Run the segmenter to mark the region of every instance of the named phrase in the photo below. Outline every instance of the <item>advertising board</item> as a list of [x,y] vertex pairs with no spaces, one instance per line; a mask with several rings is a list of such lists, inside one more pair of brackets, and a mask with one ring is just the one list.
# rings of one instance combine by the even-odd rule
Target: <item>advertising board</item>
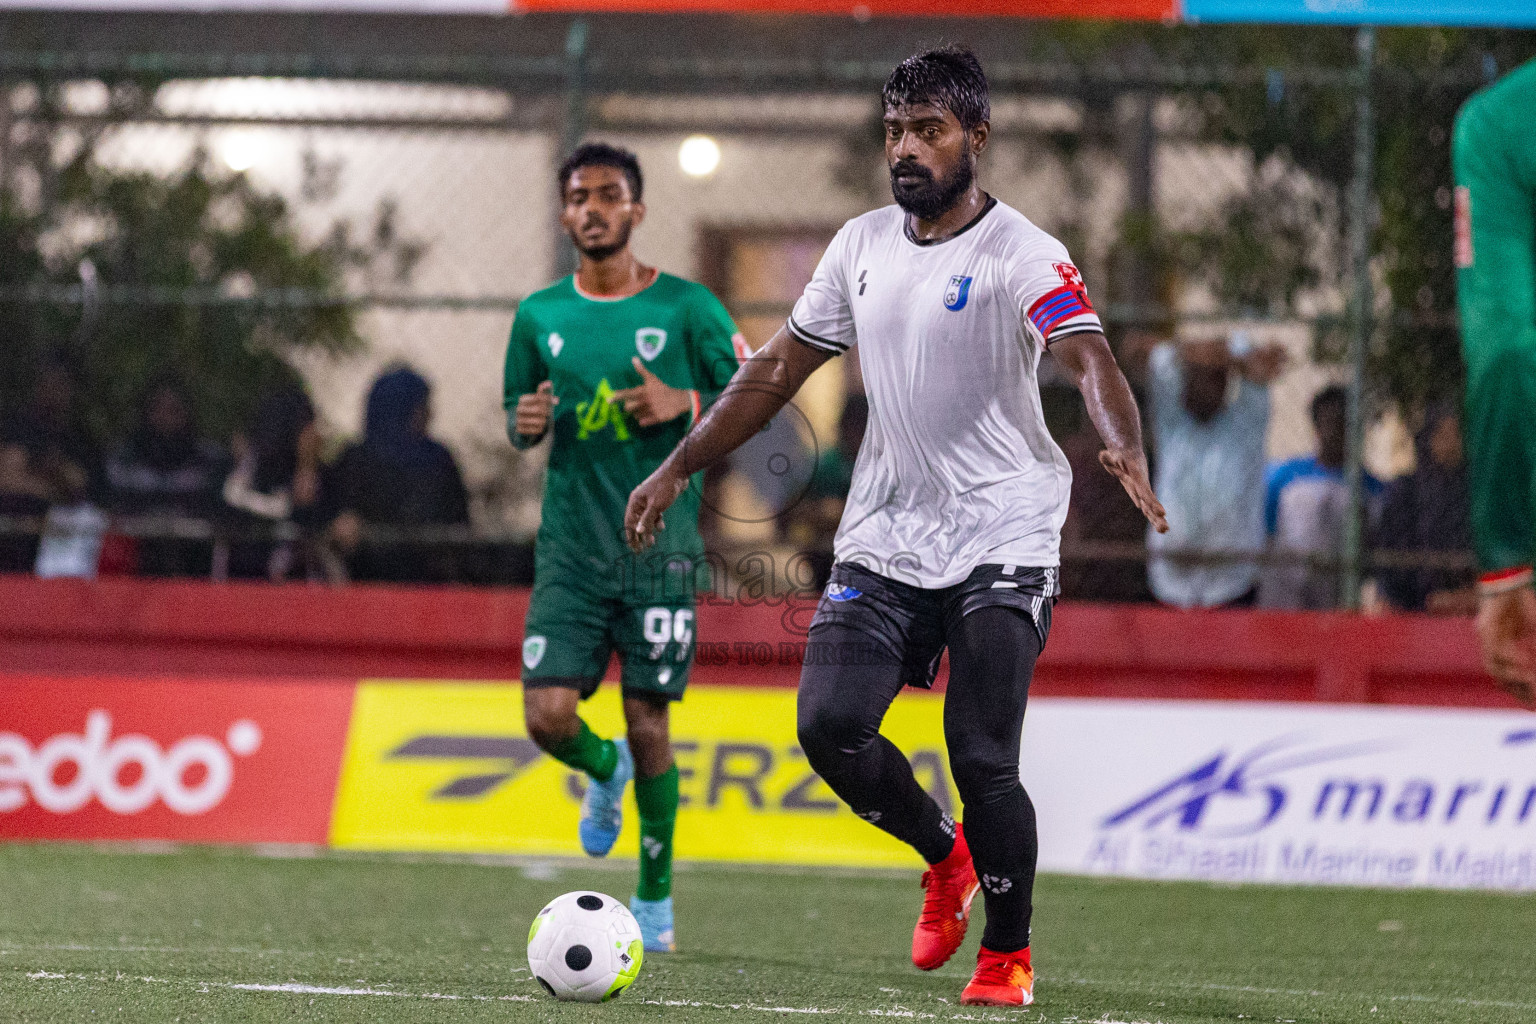
[[1026,724],[1021,772],[1038,808],[1042,871],[1237,882],[1536,889],[1536,721],[1529,714],[1478,710],[1210,702],[1051,699],[1033,702]]
[[157,839],[196,842],[324,843],[326,837],[339,764],[351,708],[351,687],[330,684],[244,680],[145,680],[107,677],[73,678],[0,676],[0,839]]

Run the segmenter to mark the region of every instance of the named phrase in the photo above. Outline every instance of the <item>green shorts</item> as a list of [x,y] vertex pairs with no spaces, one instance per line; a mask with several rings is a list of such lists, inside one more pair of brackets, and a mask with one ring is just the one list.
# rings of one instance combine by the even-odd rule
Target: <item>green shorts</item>
[[596,692],[613,653],[620,655],[622,692],[657,696],[674,701],[683,697],[695,649],[694,603],[691,594],[681,599],[638,601],[631,597],[601,594],[558,578],[547,582],[536,581],[525,625],[523,648],[523,682],[526,687],[564,686],[577,689],[584,700]]

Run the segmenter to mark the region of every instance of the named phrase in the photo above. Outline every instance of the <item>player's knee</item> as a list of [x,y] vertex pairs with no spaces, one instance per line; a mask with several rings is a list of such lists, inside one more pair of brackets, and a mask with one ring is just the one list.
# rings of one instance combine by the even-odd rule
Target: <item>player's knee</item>
[[648,721],[630,721],[627,727],[627,737],[637,765],[660,764],[660,770],[664,770],[671,759],[669,731],[664,720],[660,722]]
[[971,806],[993,802],[1021,787],[1017,757],[1010,759],[1004,755],[994,752],[951,748],[950,768],[957,790],[964,804]]
[[799,743],[813,769],[824,776],[829,772],[835,772],[838,766],[857,752],[862,746],[861,737],[866,728],[865,723],[856,715],[836,706],[805,702],[798,708],[797,727]]
[[572,709],[538,704],[530,701],[525,703],[525,725],[530,738],[536,742],[541,749],[547,750],[576,735],[580,727],[579,717]]

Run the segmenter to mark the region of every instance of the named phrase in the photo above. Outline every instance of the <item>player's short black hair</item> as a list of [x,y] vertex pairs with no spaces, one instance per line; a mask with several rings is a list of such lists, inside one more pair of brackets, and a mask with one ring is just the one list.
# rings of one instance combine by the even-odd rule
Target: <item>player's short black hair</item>
[[572,174],[577,170],[585,167],[598,166],[614,167],[622,171],[628,180],[633,201],[641,201],[643,193],[643,177],[637,156],[627,149],[600,142],[579,145],[562,164],[558,172],[558,186],[562,197]]
[[962,45],[952,44],[918,53],[904,60],[893,70],[882,91],[883,104],[886,110],[916,104],[929,103],[944,107],[953,113],[966,131],[990,119],[989,85],[979,60],[970,48]]
[[1342,411],[1347,410],[1348,396],[1346,388],[1336,384],[1325,387],[1315,395],[1310,404],[1310,414],[1314,424],[1317,420],[1321,409],[1329,405],[1335,405]]

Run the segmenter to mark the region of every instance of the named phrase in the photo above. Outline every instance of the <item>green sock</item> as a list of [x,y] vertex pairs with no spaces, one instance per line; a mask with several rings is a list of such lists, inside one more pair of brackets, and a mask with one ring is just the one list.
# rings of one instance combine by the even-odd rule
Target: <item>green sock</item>
[[639,899],[653,901],[668,897],[671,892],[673,838],[679,800],[679,773],[675,764],[665,772],[653,778],[635,780],[635,795],[640,817],[640,870],[637,894]]
[[557,760],[571,767],[585,772],[599,782],[605,782],[612,777],[618,762],[617,748],[611,740],[600,738],[592,731],[584,720],[579,720],[580,728],[577,734],[563,741],[547,752]]

